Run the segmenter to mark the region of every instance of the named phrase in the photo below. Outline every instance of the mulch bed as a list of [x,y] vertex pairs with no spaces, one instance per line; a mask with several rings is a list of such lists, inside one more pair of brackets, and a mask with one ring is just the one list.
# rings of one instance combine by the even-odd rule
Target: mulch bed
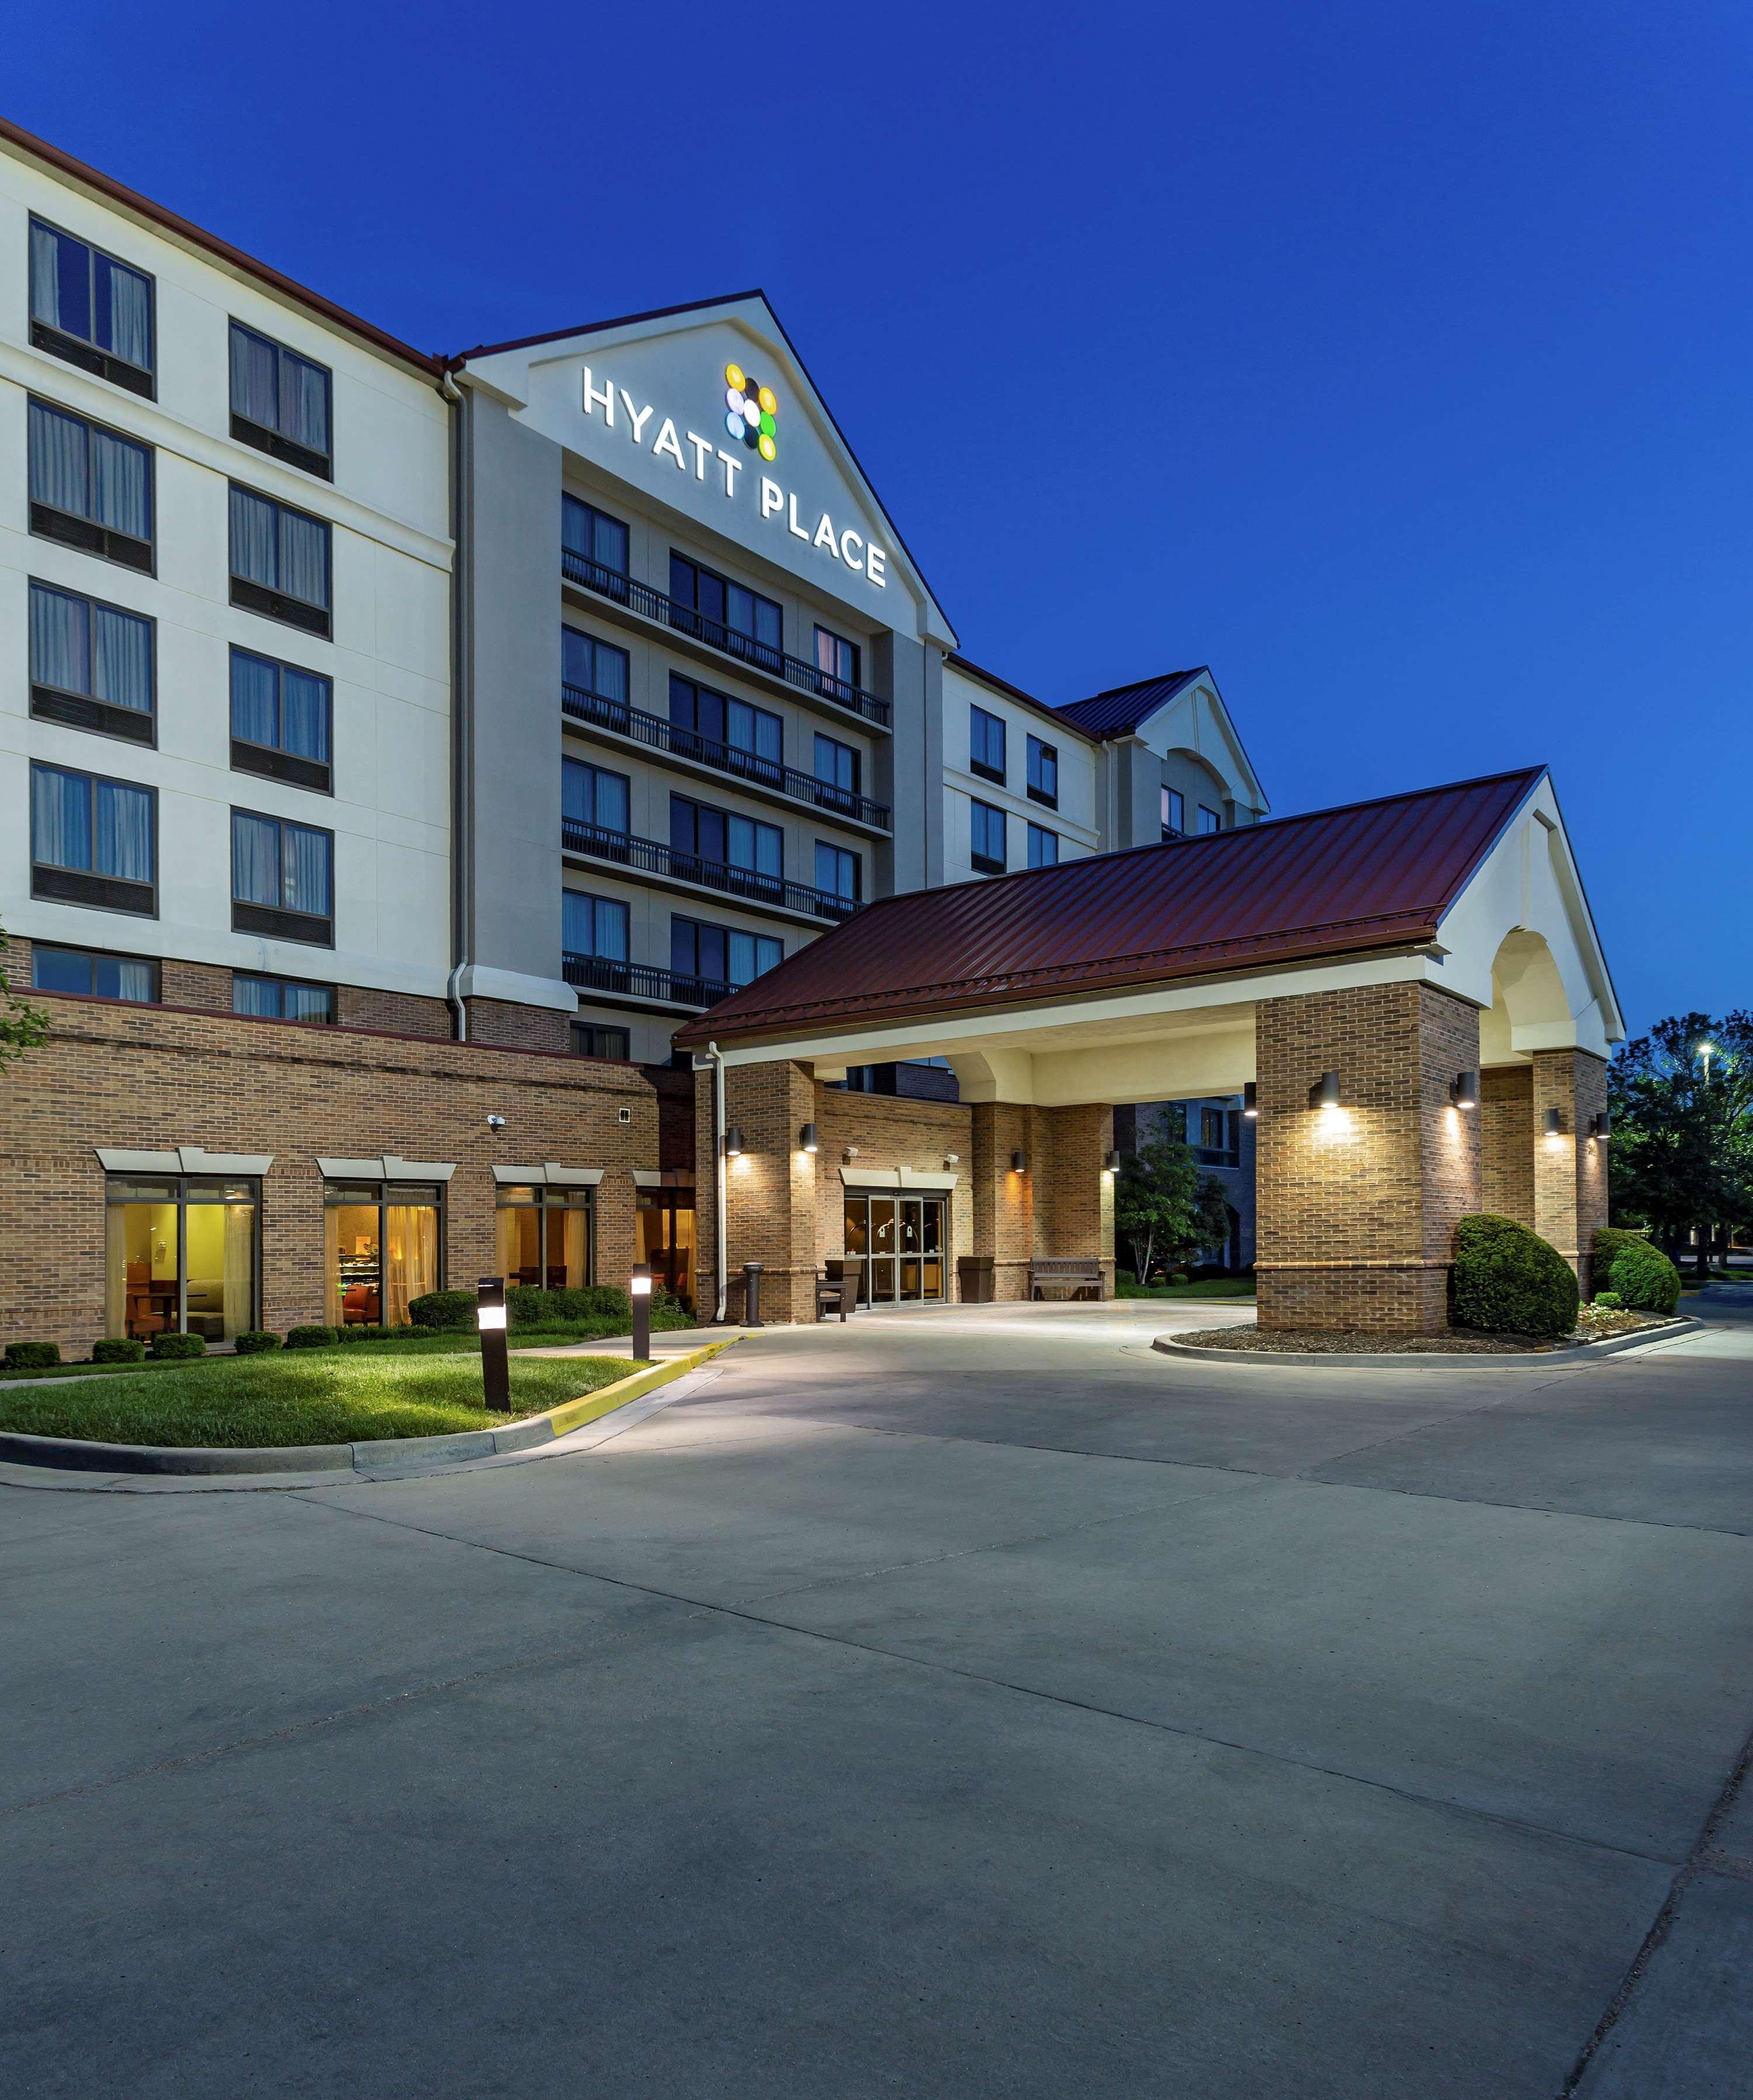
[[[1535,1342],[1524,1335],[1457,1329],[1443,1334],[1394,1335],[1356,1330],[1262,1330],[1252,1324],[1231,1327],[1189,1331],[1174,1338],[1189,1346],[1273,1353],[1351,1355],[1417,1354],[1469,1355],[1569,1352],[1573,1343]],[[1627,1312],[1614,1318],[1609,1332],[1621,1333],[1671,1325],[1668,1321]]]

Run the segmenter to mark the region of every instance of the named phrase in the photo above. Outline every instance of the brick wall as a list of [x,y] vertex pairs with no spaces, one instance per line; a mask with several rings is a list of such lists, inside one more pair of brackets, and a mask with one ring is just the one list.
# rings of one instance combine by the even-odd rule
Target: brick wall
[[[1589,1286],[1589,1260],[1594,1230],[1607,1223],[1607,1146],[1589,1138],[1590,1123],[1606,1106],[1605,1065],[1602,1060],[1579,1049],[1535,1052],[1531,1073],[1535,1229],[1555,1246],[1576,1271],[1585,1293]],[[1546,1134],[1548,1111],[1557,1110],[1560,1128],[1556,1136]]]
[[160,996],[166,1005],[229,1012],[232,1005],[232,972],[229,968],[165,959],[160,966]]
[[[1458,999],[1427,985],[1367,986],[1262,1002],[1257,1011],[1258,1313],[1262,1326],[1410,1332],[1436,1330],[1447,1322],[1447,1277],[1456,1220],[1480,1207],[1478,1116],[1453,1107],[1448,1090],[1456,1071],[1478,1065],[1478,1012]],[[1309,1092],[1327,1069],[1340,1072],[1342,1107],[1326,1113],[1310,1107]]]
[[1524,1065],[1489,1068],[1481,1074],[1482,1094],[1479,1111],[1482,1158],[1481,1208],[1535,1228],[1535,1132],[1532,1067]]
[[445,1000],[366,987],[340,986],[337,992],[337,1019],[343,1026],[375,1030],[436,1039],[449,1039],[454,1026],[451,1008]]
[[[465,1287],[496,1268],[493,1164],[567,1163],[606,1169],[597,1197],[597,1277],[623,1283],[635,1258],[635,1198],[630,1169],[652,1166],[658,1156],[657,1097],[635,1066],[443,1042],[44,995],[52,1034],[0,1081],[0,1339],[49,1339],[81,1351],[104,1330],[104,1179],[96,1147],[154,1150],[196,1144],[210,1151],[274,1154],[262,1190],[262,1317],[276,1331],[324,1317],[323,1206],[317,1154],[456,1162],[447,1206],[446,1279]],[[507,1118],[503,1132],[488,1132],[489,1112]]]
[[478,998],[468,1001],[469,1029],[471,1040],[500,1047],[563,1052],[570,1049],[570,1015],[548,1009]]

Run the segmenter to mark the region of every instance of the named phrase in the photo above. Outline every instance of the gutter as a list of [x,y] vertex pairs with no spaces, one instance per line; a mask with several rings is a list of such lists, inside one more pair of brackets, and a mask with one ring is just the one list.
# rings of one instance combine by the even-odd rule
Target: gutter
[[453,1040],[469,1041],[468,1010],[461,986],[472,959],[473,933],[473,690],[472,652],[473,534],[469,528],[472,498],[472,399],[446,369],[440,376],[437,389],[451,407],[453,563],[451,592],[451,678],[452,755],[451,863],[452,884],[451,940],[453,961],[444,995],[452,1013]]

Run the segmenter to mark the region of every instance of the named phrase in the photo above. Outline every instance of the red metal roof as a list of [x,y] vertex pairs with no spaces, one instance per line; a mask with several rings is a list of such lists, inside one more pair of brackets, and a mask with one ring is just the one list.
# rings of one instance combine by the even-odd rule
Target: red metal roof
[[1258,965],[1407,946],[1435,937],[1439,920],[1545,771],[1539,767],[882,901],[870,907],[676,1032],[680,1046],[746,1039],[1165,982]]

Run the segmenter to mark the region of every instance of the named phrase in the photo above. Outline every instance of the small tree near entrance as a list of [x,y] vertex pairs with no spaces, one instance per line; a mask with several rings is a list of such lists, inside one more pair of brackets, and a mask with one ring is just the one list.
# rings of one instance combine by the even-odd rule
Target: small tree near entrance
[[1115,1229],[1132,1252],[1134,1272],[1140,1285],[1147,1282],[1155,1264],[1174,1264],[1226,1245],[1230,1229],[1230,1215],[1222,1185],[1209,1176],[1201,1176],[1192,1150],[1178,1139],[1156,1135],[1122,1158],[1116,1185]]
[[[47,1038],[48,1024],[46,1013],[14,994],[4,964],[0,963],[0,1071],[31,1048],[38,1046]],[[0,929],[0,955],[9,946],[3,929]]]

